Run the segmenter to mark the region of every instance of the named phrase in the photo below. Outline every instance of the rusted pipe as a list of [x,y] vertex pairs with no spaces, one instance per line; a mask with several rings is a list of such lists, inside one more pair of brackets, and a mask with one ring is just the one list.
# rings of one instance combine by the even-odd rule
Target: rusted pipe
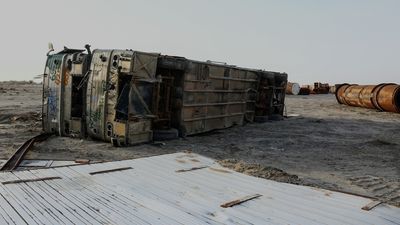
[[350,106],[365,107],[363,108],[377,109],[381,111],[396,112],[400,112],[400,86],[395,84],[364,85],[357,85],[343,84],[338,86],[335,93],[337,100],[340,104],[345,104]]
[[400,113],[400,85],[394,84],[381,84],[376,87],[374,91],[374,95],[372,100],[376,108],[382,111],[395,112]]

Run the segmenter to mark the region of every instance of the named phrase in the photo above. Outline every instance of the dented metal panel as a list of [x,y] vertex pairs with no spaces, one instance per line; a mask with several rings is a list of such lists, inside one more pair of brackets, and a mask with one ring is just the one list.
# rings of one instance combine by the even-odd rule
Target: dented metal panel
[[[0,224],[200,224],[304,224],[309,225],[332,224],[351,224],[379,225],[400,224],[400,208],[384,204],[376,204],[372,199],[316,188],[289,184],[248,176],[219,166],[214,160],[192,153],[177,153],[166,155],[124,161],[33,170],[0,173]],[[363,210],[367,207],[369,211]]]
[[91,137],[100,139],[104,140],[105,138],[106,123],[107,103],[107,85],[109,80],[108,73],[109,68],[111,59],[112,50],[94,50],[90,70],[90,74],[89,79],[87,85],[87,110],[86,108],[87,114],[86,118],[87,128],[87,132]]
[[65,54],[55,54],[48,57],[44,73],[43,84],[43,108],[42,106],[43,127],[44,131],[51,133],[56,133],[61,134],[61,126],[60,122],[62,113],[62,107],[63,107],[61,95],[63,90],[62,85],[63,79],[63,66],[65,59]]

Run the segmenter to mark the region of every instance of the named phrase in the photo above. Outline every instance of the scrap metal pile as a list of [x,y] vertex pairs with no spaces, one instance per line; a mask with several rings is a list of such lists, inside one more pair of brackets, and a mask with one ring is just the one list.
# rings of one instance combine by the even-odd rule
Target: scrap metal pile
[[180,57],[128,50],[91,50],[88,45],[85,50],[67,49],[48,56],[43,79],[43,131],[63,136],[80,137],[88,137],[114,143],[115,146],[129,145],[146,142],[156,139],[190,135],[243,124],[247,122],[261,121],[283,115],[287,74],[242,68],[223,63],[195,61]]
[[345,104],[350,106],[354,106],[375,109],[382,111],[395,112],[400,113],[400,85],[389,83],[384,83],[377,85],[359,85],[343,84],[338,86],[336,90],[336,97],[339,104]]
[[335,86],[331,86],[327,83],[325,83],[315,82],[314,85],[304,85],[300,87],[299,83],[294,83],[288,82],[286,90],[286,94],[293,95],[303,95],[318,94],[322,94],[335,93],[334,90],[335,90]]

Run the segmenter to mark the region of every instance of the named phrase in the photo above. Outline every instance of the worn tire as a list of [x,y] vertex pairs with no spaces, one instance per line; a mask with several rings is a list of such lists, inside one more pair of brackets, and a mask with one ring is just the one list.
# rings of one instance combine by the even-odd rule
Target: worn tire
[[186,130],[185,126],[180,126],[179,129],[178,134],[179,132],[179,137],[185,138],[187,136],[186,131]]
[[178,137],[178,130],[173,128],[169,129],[163,130],[153,130],[153,140],[156,141],[162,141],[166,140],[177,139]]
[[284,117],[282,115],[278,114],[273,114],[269,116],[269,120],[274,121],[280,121],[284,119]]
[[269,117],[267,116],[254,116],[254,122],[259,123],[264,123],[268,121],[269,119]]

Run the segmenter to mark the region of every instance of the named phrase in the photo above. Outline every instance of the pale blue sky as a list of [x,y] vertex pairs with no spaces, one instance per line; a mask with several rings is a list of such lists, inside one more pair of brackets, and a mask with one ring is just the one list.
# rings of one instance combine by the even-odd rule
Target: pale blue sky
[[115,0],[111,1],[101,0],[96,1],[70,0],[66,1],[50,0],[15,0],[0,2],[0,50],[0,80],[28,80],[43,72],[48,42],[53,42],[56,50],[61,50],[64,45],[73,48],[81,48],[88,42],[95,48],[108,48],[133,49],[187,57],[192,59],[221,61],[240,66],[285,72],[289,73],[289,80],[304,84],[316,81],[335,83],[345,82],[365,84],[369,83],[392,82],[400,83],[400,12],[400,1],[394,0],[330,0],[285,1],[249,0],[197,0]]

